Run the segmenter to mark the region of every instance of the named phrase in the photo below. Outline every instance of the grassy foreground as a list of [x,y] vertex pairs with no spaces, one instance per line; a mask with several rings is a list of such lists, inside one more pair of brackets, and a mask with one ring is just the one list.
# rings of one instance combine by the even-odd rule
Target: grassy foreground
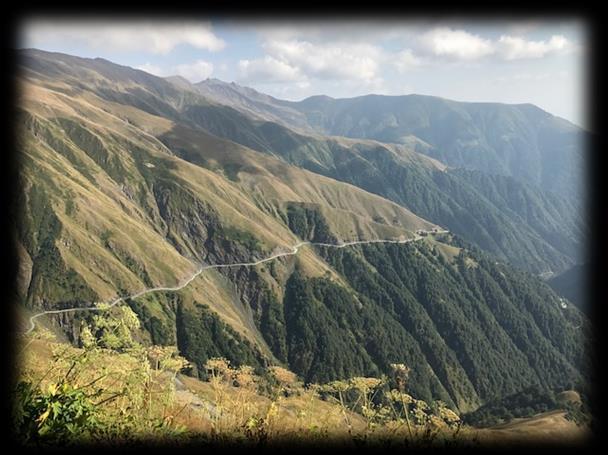
[[[409,368],[402,364],[393,365],[392,377],[372,378],[359,377],[322,384],[303,384],[295,374],[279,366],[270,366],[256,371],[250,366],[233,367],[223,358],[208,359],[204,381],[188,376],[189,364],[172,346],[144,346],[134,338],[140,323],[129,307],[120,307],[93,317],[81,328],[81,347],[58,342],[50,332],[40,328],[21,340],[17,359],[19,372],[14,389],[13,431],[22,443],[31,446],[60,446],[86,444],[106,444],[115,445],[149,443],[175,444],[188,443],[231,444],[261,446],[286,443],[308,445],[338,444],[352,447],[374,445],[390,446],[417,445],[442,447],[496,442],[521,442],[535,436],[535,428],[543,427],[542,416],[531,424],[527,422],[495,429],[478,430],[463,424],[459,416],[440,401],[429,403],[416,399],[407,393]],[[574,440],[584,434],[576,425],[554,412],[550,417],[561,433]]]

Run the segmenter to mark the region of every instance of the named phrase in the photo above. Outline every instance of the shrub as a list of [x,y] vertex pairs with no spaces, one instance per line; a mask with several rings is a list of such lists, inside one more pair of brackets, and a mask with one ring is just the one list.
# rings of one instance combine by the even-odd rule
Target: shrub
[[53,383],[44,391],[28,382],[20,381],[15,388],[14,413],[13,420],[16,434],[27,444],[65,444],[93,436],[100,429],[96,409],[90,395],[89,397],[82,388],[75,388],[68,383],[58,384]]

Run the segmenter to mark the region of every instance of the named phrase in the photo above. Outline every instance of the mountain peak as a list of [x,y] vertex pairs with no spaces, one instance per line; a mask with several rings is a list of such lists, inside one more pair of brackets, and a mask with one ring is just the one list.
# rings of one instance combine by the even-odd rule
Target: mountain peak
[[331,97],[330,96],[321,94],[322,95],[314,95],[306,98],[301,102],[310,101],[308,100],[313,101],[311,100],[318,101],[331,101],[336,99]]
[[171,83],[177,87],[184,89],[192,89],[192,83],[182,76],[178,75],[171,75],[173,76],[168,76],[164,78],[167,81]]
[[205,86],[209,85],[220,86],[226,86],[241,87],[239,86],[233,82],[229,83],[220,79],[211,77],[209,77],[196,83],[194,83],[194,85],[199,86]]
[[178,81],[184,83],[190,84],[190,81],[189,81],[185,78],[183,76],[177,75],[171,75],[164,78],[171,81]]

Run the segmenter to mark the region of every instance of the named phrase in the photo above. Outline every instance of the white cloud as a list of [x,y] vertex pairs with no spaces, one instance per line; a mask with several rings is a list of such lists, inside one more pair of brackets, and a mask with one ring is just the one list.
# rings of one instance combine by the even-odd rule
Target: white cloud
[[189,64],[180,64],[175,67],[175,73],[185,78],[194,83],[199,82],[209,77],[213,72],[213,64],[202,60],[198,60]]
[[[365,43],[334,41],[320,43],[299,39],[284,38],[289,36],[289,31],[279,30],[262,44],[265,54],[262,58],[238,61],[238,82],[265,85],[265,90],[277,95],[288,96],[291,100],[310,93],[310,89],[325,83],[336,84],[340,89],[352,94],[359,94],[384,91],[384,78],[380,77],[381,67],[389,61],[389,54],[378,47]],[[282,83],[288,84],[289,88],[280,89],[275,86]]]
[[[273,39],[266,40],[262,46],[266,54],[261,58],[250,60],[241,60],[238,65],[239,75],[240,80],[246,82],[274,83],[279,82],[292,82],[296,81],[310,83],[310,79],[325,80],[350,80],[361,81],[370,83],[377,80],[380,65],[385,56],[380,48],[364,43],[345,43],[341,42],[319,43],[295,39],[282,39],[290,34],[281,29],[272,35]],[[278,34],[282,38],[277,39]]]
[[310,41],[293,40],[270,40],[264,43],[263,47],[269,55],[276,59],[296,68],[302,73],[308,76],[323,79],[352,79],[371,80],[378,76],[379,61],[383,56],[382,50],[372,45],[359,43],[345,43],[341,42],[314,44]]
[[[516,35],[511,30],[503,34],[502,41],[499,37],[492,38],[477,30],[452,25],[413,30],[401,29],[402,37],[394,29],[381,31],[376,30],[376,39],[362,40],[369,35],[367,28],[364,34],[356,27],[344,28],[342,36],[334,29],[328,30],[311,27],[268,27],[261,32],[257,30],[262,40],[263,56],[239,61],[237,82],[251,84],[277,96],[287,96],[292,99],[316,93],[338,94],[342,96],[354,96],[367,93],[402,93],[403,87],[402,73],[419,80],[424,69],[441,68],[446,64],[474,63],[478,71],[482,71],[486,64],[491,65],[500,60],[513,60],[525,58],[542,58],[550,52],[562,52],[567,46],[555,36],[542,42],[541,52],[537,42],[522,38],[518,41],[506,40],[505,36]],[[521,80],[527,79],[529,75],[522,75]],[[391,46],[385,46],[386,40],[390,41]],[[358,30],[359,35],[352,34]]]
[[265,52],[262,58],[238,61],[238,82],[255,84],[271,84],[290,83],[291,89],[283,92],[293,98],[295,93],[305,93],[312,85],[314,81],[326,81],[335,82],[355,91],[374,90],[382,90],[384,82],[380,75],[381,66],[386,63],[388,54],[378,47],[365,43],[347,43],[338,41],[319,43],[289,38],[282,39],[290,33],[281,31],[274,34],[261,45]]
[[[426,32],[419,38],[420,50],[423,54],[427,54],[436,57],[446,57],[459,61],[470,61],[477,60],[491,56],[502,60],[539,59],[551,54],[569,52],[575,48],[573,44],[562,35],[553,35],[550,39],[538,41],[528,40],[521,36],[503,35],[497,40],[490,40],[463,30],[456,30],[446,27],[439,27]],[[405,59],[404,64],[415,63],[418,56],[403,50],[401,54]]]
[[420,39],[423,48],[435,56],[450,57],[465,60],[472,60],[487,56],[494,52],[494,48],[491,41],[463,30],[454,30],[447,27],[440,27],[431,30],[423,34]]
[[526,59],[530,59],[541,58],[548,54],[563,51],[569,50],[570,44],[568,40],[562,35],[554,35],[547,41],[528,41],[523,38],[506,35],[500,37],[497,47],[505,60]]
[[265,57],[259,59],[249,60],[240,60],[238,63],[239,79],[245,82],[275,83],[280,82],[291,82],[304,79],[304,76],[299,72],[298,68],[292,66],[271,56],[266,55]]
[[305,80],[305,81],[298,82],[295,84],[297,88],[302,89],[307,89],[311,87],[311,83],[309,81]]
[[393,63],[399,72],[402,73],[406,72],[411,69],[421,66],[425,63],[421,57],[415,55],[411,49],[406,49],[394,55]]
[[225,47],[224,41],[215,35],[209,23],[191,22],[174,23],[162,22],[130,22],[73,21],[45,21],[28,22],[24,28],[25,46],[30,47],[46,47],[50,45],[86,45],[96,50],[102,49],[122,52],[127,51],[139,51],[157,54],[166,54],[181,44],[188,44],[194,47],[211,51],[219,51]]

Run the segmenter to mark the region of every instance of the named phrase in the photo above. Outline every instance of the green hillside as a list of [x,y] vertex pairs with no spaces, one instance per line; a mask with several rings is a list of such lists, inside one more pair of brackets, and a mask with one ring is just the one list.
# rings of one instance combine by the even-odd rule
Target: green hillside
[[369,95],[344,99],[335,99],[324,95],[311,97],[299,102],[286,101],[267,96],[249,88],[210,79],[193,86],[200,92],[220,103],[245,113],[306,133],[313,131],[321,134],[362,139],[374,139],[386,143],[409,144],[414,138],[427,144],[416,150],[437,159],[450,166],[478,170],[485,173],[509,176],[580,203],[584,189],[584,149],[588,135],[581,129],[530,104],[509,105],[498,103],[473,103],[459,102],[431,96],[416,95],[398,96]]
[[[589,321],[575,308],[561,309],[558,296],[538,279],[474,248],[470,240],[529,269],[568,266],[574,243],[559,249],[548,240],[556,233],[557,220],[570,207],[509,180],[492,180],[487,193],[480,194],[487,177],[455,172],[405,146],[340,138],[303,136],[274,123],[260,123],[168,81],[105,61],[29,51],[23,53],[19,106],[22,197],[16,231],[24,264],[31,264],[30,273],[23,273],[21,304],[28,312],[93,305],[150,288],[182,284],[204,264],[248,263],[284,253],[303,240],[328,243],[372,239],[416,239],[406,244],[377,244],[336,248],[307,245],[294,254],[256,265],[207,269],[180,291],[163,291],[127,300],[144,329],[137,334],[143,344],[172,345],[194,365],[191,374],[204,380],[207,360],[225,356],[236,366],[248,364],[260,371],[269,365],[280,365],[297,374],[302,381],[320,383],[360,376],[389,374],[392,363],[411,367],[409,390],[421,400],[441,400],[461,412],[532,386],[559,387],[588,378],[584,348]],[[76,312],[38,318],[35,326],[47,326],[78,346],[85,342],[82,323],[95,324],[94,313]],[[431,234],[418,238],[415,231],[429,232],[441,224],[457,235]],[[564,216],[567,227],[575,233],[578,225]]]
[[584,313],[590,314],[591,309],[590,290],[590,275],[592,271],[589,264],[579,264],[564,272],[556,276],[551,277],[547,282],[555,292],[574,304]]
[[368,95],[349,99],[333,99],[326,97],[312,97],[298,103],[288,102],[284,104],[305,114],[311,126],[321,133],[358,138],[368,138],[388,142],[401,143],[411,134],[433,146],[423,152],[451,166],[480,170],[487,173],[511,176],[578,202],[584,196],[584,152],[586,133],[581,129],[530,104],[510,105],[495,103],[471,103],[457,102],[436,97],[419,95],[397,96]]
[[350,183],[391,200],[433,222],[444,226],[480,247],[532,272],[561,271],[580,260],[586,231],[584,219],[579,216],[581,205],[510,177],[460,169],[446,169],[440,163],[426,159],[417,152],[426,150],[429,146],[422,141],[411,139],[403,146],[383,144],[371,141],[316,137],[298,133],[278,124],[253,119],[229,106],[188,106],[183,113],[195,123],[214,134],[269,154],[317,173]]

